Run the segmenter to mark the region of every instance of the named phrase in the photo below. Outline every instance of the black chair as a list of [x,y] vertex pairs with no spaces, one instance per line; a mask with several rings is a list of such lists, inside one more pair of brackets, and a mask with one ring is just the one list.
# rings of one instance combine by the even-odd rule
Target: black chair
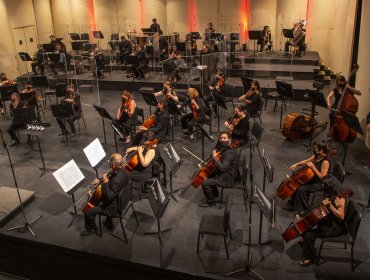
[[[112,216],[112,218],[119,218],[120,222],[120,224],[124,238],[124,239],[121,238],[117,235],[112,232],[111,235],[127,243],[127,237],[123,223],[123,219],[125,215],[131,207],[137,224],[138,226],[139,224],[133,204],[131,200],[131,195],[130,191],[127,190],[129,189],[125,189],[123,190],[122,190],[117,198],[118,208],[116,215]],[[101,216],[107,216],[104,214],[100,214],[102,215],[98,215],[99,222],[99,226],[97,231],[97,235],[102,238],[102,233]]]
[[255,114],[250,114],[250,118],[253,118],[255,123],[255,118],[258,117],[262,125],[262,122],[261,118],[263,107],[265,102],[263,98],[261,96],[260,98],[260,102],[258,112]]
[[344,177],[345,179],[346,172],[344,168],[344,167],[340,161],[335,161],[334,163],[333,174],[342,184],[344,181]]
[[58,83],[56,86],[55,92],[56,96],[56,102],[58,105],[58,98],[64,98],[66,96],[67,92],[66,88],[67,84],[65,83]]
[[228,247],[227,244],[226,239],[230,233],[230,239],[232,239],[232,235],[230,225],[230,214],[231,202],[232,200],[230,196],[227,199],[223,216],[213,215],[203,215],[200,224],[198,232],[197,253],[199,255],[199,249],[200,237],[206,234],[208,235],[223,236],[225,248],[227,256],[227,259],[229,259]]
[[[264,129],[260,123],[254,122],[251,129],[252,139],[251,137],[252,145],[252,149],[257,148],[259,155],[260,153],[259,148],[259,144],[261,140],[263,133]],[[238,148],[238,158],[239,160],[242,152],[242,151],[250,147],[250,143],[248,143],[239,147]]]
[[136,127],[140,125],[144,122],[145,118],[144,117],[144,110],[140,108],[136,107],[135,110],[135,114],[139,117],[141,118],[141,123],[139,119],[133,123],[131,124],[130,125],[130,132],[133,136],[136,132]]
[[[347,250],[347,244],[351,245],[351,268],[353,272],[355,268],[354,260],[353,251],[357,237],[358,230],[360,225],[362,216],[357,204],[351,198],[348,202],[346,214],[345,218],[345,222],[348,228],[347,234],[342,235],[338,237],[322,238],[321,241],[320,248],[318,254],[319,261],[324,243],[335,243],[344,244],[344,249]],[[317,261],[317,265],[321,264]]]

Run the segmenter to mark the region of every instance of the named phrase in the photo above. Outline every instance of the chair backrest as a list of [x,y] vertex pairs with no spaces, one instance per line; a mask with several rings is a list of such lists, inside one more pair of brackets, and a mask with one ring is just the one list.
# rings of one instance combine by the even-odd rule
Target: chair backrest
[[257,122],[254,122],[252,127],[251,130],[252,135],[257,139],[257,147],[261,139],[263,133],[264,127],[263,129],[262,125]]
[[245,94],[247,90],[248,91],[251,87],[251,84],[253,80],[247,77],[241,77],[241,79],[243,86],[243,91]]
[[56,87],[56,97],[62,97],[66,96],[67,92],[66,88],[67,84],[63,83],[58,83]]
[[341,183],[343,183],[346,173],[344,167],[341,162],[337,161],[334,161],[333,174]]
[[293,86],[284,81],[278,81],[277,79],[276,84],[276,86],[278,94],[283,96],[286,97],[290,98],[294,98]]
[[121,190],[118,196],[118,210],[117,208],[118,214],[123,214],[123,213],[126,209],[128,205],[131,200],[131,193],[128,188],[125,188]]
[[230,221],[230,214],[231,208],[232,196],[228,195],[226,199],[225,207],[223,219],[223,228],[226,235],[228,232]]
[[347,225],[348,229],[348,233],[349,233],[352,239],[352,241],[355,241],[357,236],[358,231],[361,221],[361,213],[357,204],[354,200],[350,199],[349,200],[347,204],[347,209],[345,217],[345,221]]
[[136,107],[135,110],[136,115],[141,117],[142,118],[142,122],[144,122],[144,110],[140,108]]

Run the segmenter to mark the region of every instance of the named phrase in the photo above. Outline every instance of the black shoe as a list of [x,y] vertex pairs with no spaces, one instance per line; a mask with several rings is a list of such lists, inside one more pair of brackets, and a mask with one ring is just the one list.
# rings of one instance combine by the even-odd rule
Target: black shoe
[[15,146],[20,144],[20,141],[18,140],[13,140],[11,144],[8,146]]
[[87,229],[81,232],[80,233],[81,236],[87,236],[93,233],[96,233],[97,229],[97,228],[93,229]]
[[212,207],[212,206],[214,203],[214,201],[208,200],[205,202],[203,202],[199,204],[199,207],[207,208],[208,207]]
[[113,231],[114,225],[113,227],[113,222],[110,220],[106,219],[103,223],[104,226],[111,231]]
[[63,132],[57,135],[59,136],[63,136],[69,133],[66,131],[61,131]]

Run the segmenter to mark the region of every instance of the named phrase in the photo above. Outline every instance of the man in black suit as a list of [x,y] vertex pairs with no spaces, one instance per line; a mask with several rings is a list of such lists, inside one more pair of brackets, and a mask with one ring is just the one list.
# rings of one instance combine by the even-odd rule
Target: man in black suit
[[[91,208],[85,212],[85,230],[79,234],[82,236],[86,236],[91,233],[96,232],[97,228],[95,222],[95,216],[101,214],[105,214],[107,217],[103,224],[110,230],[113,230],[113,222],[111,217],[117,213],[118,209],[118,203],[117,198],[120,192],[124,189],[124,191],[128,191],[127,187],[129,182],[128,174],[122,169],[123,162],[122,155],[117,153],[118,154],[112,154],[109,161],[110,166],[113,170],[109,173],[110,177],[107,173],[103,175],[102,180],[101,189],[102,187],[102,196],[101,203],[96,206]],[[98,184],[100,180],[96,179],[94,184]]]
[[155,33],[159,33],[160,35],[164,33],[162,31],[160,27],[160,26],[157,22],[156,18],[153,18],[152,21],[151,27],[150,25],[151,32]]

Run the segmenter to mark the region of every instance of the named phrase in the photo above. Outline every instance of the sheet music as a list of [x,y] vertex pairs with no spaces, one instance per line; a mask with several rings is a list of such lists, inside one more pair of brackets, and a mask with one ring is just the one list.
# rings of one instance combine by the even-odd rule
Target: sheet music
[[158,180],[156,182],[156,188],[158,199],[157,199],[159,203],[163,203],[164,202],[166,198],[164,194],[161,186]]
[[84,152],[90,164],[93,168],[101,162],[106,156],[106,154],[98,138],[95,139],[95,140],[91,142],[88,146],[83,149]]
[[59,184],[66,193],[68,192],[78,184],[85,178],[81,171],[73,159],[67,163],[54,172],[53,175]]
[[168,156],[172,163],[173,161],[174,165],[180,162],[180,158],[176,152],[173,147],[169,142],[164,148],[164,150]]

